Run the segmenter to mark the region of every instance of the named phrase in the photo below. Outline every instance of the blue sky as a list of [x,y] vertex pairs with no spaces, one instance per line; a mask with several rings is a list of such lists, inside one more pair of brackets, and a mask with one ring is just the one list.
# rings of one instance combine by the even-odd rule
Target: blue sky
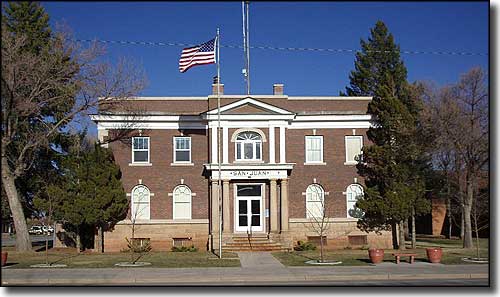
[[[370,30],[378,19],[384,21],[402,50],[417,51],[450,51],[488,54],[488,2],[262,2],[250,2],[250,42],[252,46],[297,47],[310,48],[359,49],[360,38],[367,39]],[[214,37],[218,26],[221,31],[221,44],[242,46],[241,2],[42,2],[50,16],[52,24],[63,21],[72,28],[76,38],[87,39],[169,42],[194,44],[204,42]],[[348,85],[348,76],[354,65],[354,53],[301,52],[251,49],[251,94],[271,94],[273,83],[285,83],[285,93],[289,95],[336,95]],[[115,62],[119,56],[132,59],[142,65],[150,82],[141,95],[150,96],[205,96],[211,92],[212,77],[217,73],[215,65],[193,67],[185,73],[178,73],[178,60],[183,46],[107,45],[107,58]],[[440,85],[456,82],[460,74],[477,65],[488,70],[488,56],[431,55],[427,54],[401,54],[408,69],[408,80],[431,80]],[[242,49],[221,48],[221,78],[227,94],[244,94],[245,85],[241,71],[244,62]]]

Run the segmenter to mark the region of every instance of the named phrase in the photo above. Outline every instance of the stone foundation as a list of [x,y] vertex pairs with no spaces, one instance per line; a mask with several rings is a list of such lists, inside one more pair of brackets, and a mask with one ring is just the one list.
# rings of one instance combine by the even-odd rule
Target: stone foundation
[[[390,231],[386,231],[379,235],[374,232],[370,232],[368,233],[360,230],[357,226],[357,220],[353,219],[344,219],[334,218],[329,220],[328,227],[326,234],[326,240],[327,242],[326,249],[341,249],[349,247],[354,248],[369,247],[380,248],[384,248],[388,249],[392,248],[392,236]],[[309,237],[317,237],[319,240],[319,234],[315,232],[312,225],[317,223],[308,219],[292,219],[290,221],[290,232],[289,232],[293,245],[296,245],[298,240],[307,241]],[[366,242],[360,242],[360,239],[364,239],[366,235]]]
[[[188,246],[193,245],[201,251],[207,250],[209,237],[208,229],[209,224],[207,220],[198,219],[198,220],[175,221],[171,220],[153,220],[148,222],[138,223],[135,224],[135,238],[149,238],[153,251],[170,251],[174,244],[174,238],[188,238],[192,239],[187,244]],[[131,238],[132,234],[132,224],[128,221],[122,221],[115,226],[114,230],[104,233],[104,247],[106,252],[116,252],[127,248],[127,243],[125,238]]]

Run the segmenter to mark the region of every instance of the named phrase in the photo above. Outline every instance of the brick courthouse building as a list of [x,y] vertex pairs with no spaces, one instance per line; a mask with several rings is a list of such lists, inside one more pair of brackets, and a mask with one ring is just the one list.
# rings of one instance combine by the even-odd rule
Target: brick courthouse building
[[[356,227],[358,214],[354,206],[356,199],[364,193],[355,165],[363,144],[367,144],[366,132],[370,125],[370,115],[365,114],[371,97],[342,97],[288,96],[283,94],[283,85],[275,84],[273,95],[224,95],[221,83],[221,130],[222,240],[223,250],[256,250],[290,249],[300,240],[318,241],[319,236],[311,227],[325,209],[330,222],[326,239],[329,248],[358,247],[364,246],[391,247],[390,232],[379,234],[363,232]],[[131,200],[131,207],[127,219],[118,223],[113,230],[104,233],[105,251],[116,251],[126,247],[125,237],[131,237],[131,220],[135,221],[135,237],[150,241],[154,250],[169,250],[174,246],[192,244],[202,250],[218,248],[219,233],[217,125],[218,121],[217,98],[217,85],[213,84],[213,94],[206,97],[139,97],[122,102],[130,108],[144,111],[142,118],[131,121],[127,115],[119,112],[90,116],[97,123],[99,139],[104,140],[117,130],[132,124],[137,133],[128,143],[116,141],[109,144],[121,169],[124,188]]]

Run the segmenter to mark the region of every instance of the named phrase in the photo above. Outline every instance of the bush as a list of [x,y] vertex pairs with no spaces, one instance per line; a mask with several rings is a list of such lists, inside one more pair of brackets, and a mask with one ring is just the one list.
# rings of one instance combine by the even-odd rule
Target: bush
[[316,246],[312,243],[310,242],[298,241],[296,246],[294,248],[295,251],[305,251],[316,250]]
[[192,245],[189,247],[183,246],[179,247],[173,246],[171,250],[173,252],[197,252],[198,250],[197,248]]

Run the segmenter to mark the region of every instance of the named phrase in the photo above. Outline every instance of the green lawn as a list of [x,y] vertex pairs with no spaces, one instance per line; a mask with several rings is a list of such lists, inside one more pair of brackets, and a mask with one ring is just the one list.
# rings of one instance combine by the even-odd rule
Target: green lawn
[[[462,240],[435,239],[431,238],[417,239],[417,250],[407,249],[406,252],[417,253],[416,261],[428,261],[427,258],[425,248],[433,246],[439,246],[443,248],[443,254],[441,263],[446,264],[470,264],[461,260],[464,257],[476,257],[476,249],[462,249]],[[329,260],[342,261],[342,266],[359,266],[371,264],[367,250],[352,249],[345,249],[341,250],[325,251],[325,259]],[[272,254],[282,263],[287,266],[310,266],[304,261],[319,259],[319,249],[312,251],[276,252]],[[488,239],[480,239],[480,253],[481,257],[488,257]],[[395,262],[395,258],[391,254],[398,250],[385,249],[384,261]],[[402,258],[402,261],[407,261],[407,258]]]
[[[240,263],[237,255],[232,253],[227,253],[223,254],[223,259],[219,259],[213,254],[209,252],[150,252],[138,261],[149,262],[153,264],[145,267],[159,268],[163,267],[167,268],[198,267],[239,267]],[[106,253],[102,254],[94,253],[82,253],[58,251],[49,251],[49,263],[66,264],[68,268],[116,268],[115,264],[119,262],[126,262],[130,261],[130,254],[124,253]],[[22,253],[13,251],[9,251],[7,263],[10,268],[28,268],[32,265],[45,263],[45,252],[34,252]]]

